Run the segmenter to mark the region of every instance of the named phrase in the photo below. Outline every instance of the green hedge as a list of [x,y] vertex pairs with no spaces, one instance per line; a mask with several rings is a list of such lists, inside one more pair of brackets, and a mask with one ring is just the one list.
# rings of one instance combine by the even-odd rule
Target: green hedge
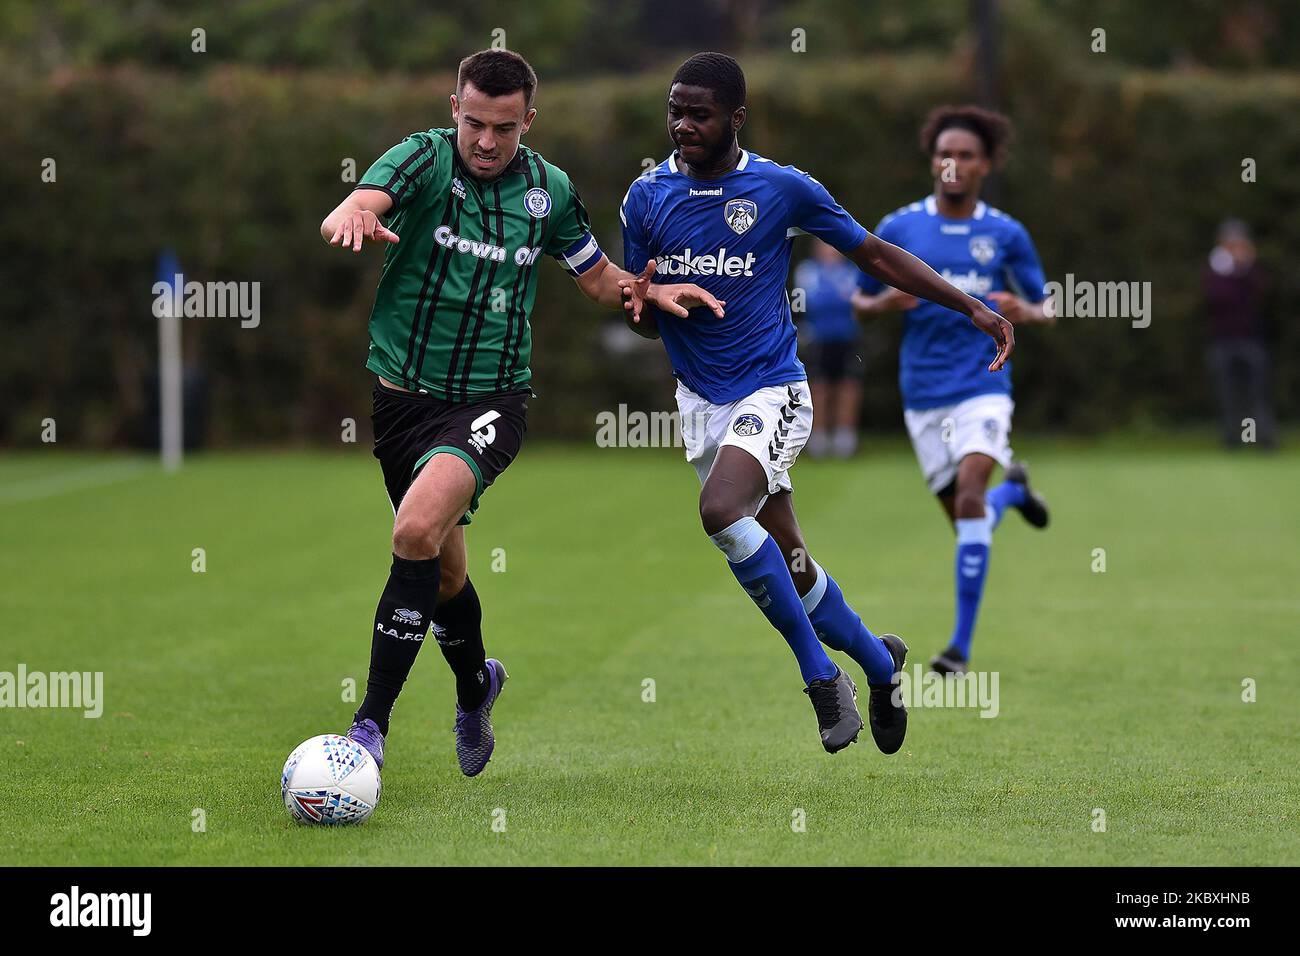
[[[219,443],[337,442],[341,417],[366,418],[365,322],[381,255],[345,256],[320,242],[317,224],[350,187],[340,181],[341,161],[353,157],[359,169],[411,130],[446,124],[451,74],[360,81],[347,76],[230,69],[186,76],[123,68],[39,78],[0,76],[9,140],[0,155],[0,188],[10,208],[0,238],[4,349],[0,350],[0,444],[36,442],[42,417],[57,417],[60,440],[98,445],[126,440],[141,414],[156,349],[151,290],[158,248],[174,246],[189,279],[262,282],[261,327],[243,330],[235,319],[186,322],[187,347],[212,380],[212,438]],[[1300,300],[1300,281],[1285,252],[1300,246],[1294,170],[1300,157],[1300,79],[1126,72],[1081,49],[1068,56],[1027,29],[1009,48],[1003,89],[1020,138],[999,185],[998,203],[1030,227],[1050,277],[1151,281],[1156,304],[1151,328],[1137,330],[1121,319],[1079,319],[1022,334],[1016,369],[1019,427],[1094,430],[1139,422],[1161,425],[1209,419],[1212,403],[1204,369],[1198,275],[1219,218],[1235,214],[1257,225],[1261,255],[1275,277],[1276,389],[1284,417],[1300,409],[1300,335],[1286,310]],[[915,56],[832,62],[793,54],[747,60],[752,114],[742,140],[758,152],[811,171],[866,224],[929,190],[926,165],[916,146],[917,121],[934,103],[969,99],[970,83],[957,60]],[[646,159],[665,156],[665,68],[641,76],[543,84],[530,144],[568,170],[581,189],[602,243],[619,258],[617,204]],[[625,401],[634,407],[668,407],[667,365],[653,352],[612,360],[600,344],[608,317],[582,298],[557,266],[547,266],[534,316],[536,389],[533,428],[537,434],[591,437],[596,412]],[[866,420],[875,427],[897,430],[896,322],[872,330]],[[1242,157],[1257,159],[1259,182],[1241,183]],[[57,160],[57,183],[40,182],[45,157]]]

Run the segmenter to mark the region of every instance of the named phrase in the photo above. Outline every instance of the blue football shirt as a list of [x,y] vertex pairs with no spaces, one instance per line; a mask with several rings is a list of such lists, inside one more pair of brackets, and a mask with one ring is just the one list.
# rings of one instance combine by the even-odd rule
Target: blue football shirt
[[[930,196],[887,215],[875,230],[878,236],[913,253],[960,290],[993,306],[987,295],[993,291],[1010,291],[1032,303],[1045,299],[1043,269],[1027,230],[1019,221],[980,201],[969,219],[950,219],[939,214],[935,198]],[[967,316],[923,299],[917,307],[904,313],[904,330],[900,356],[900,387],[906,409],[926,409],[955,404],[978,394],[1011,394],[1011,362],[997,373],[987,371],[998,350],[993,340],[974,326]],[[876,295],[885,287],[879,280],[860,272],[858,285],[865,292]]]
[[807,378],[797,354],[797,340],[786,289],[794,235],[813,234],[845,253],[863,243],[868,231],[849,215],[818,181],[802,171],[742,150],[738,167],[716,180],[698,180],[680,171],[673,155],[632,183],[621,206],[625,268],[638,274],[652,257],[656,262],[655,283],[695,283],[725,302],[725,318],[719,319],[707,308],[693,309],[685,320],[651,308],[676,377],[695,393],[716,404],[730,403],[764,387]]
[[843,259],[833,262],[824,262],[811,257],[795,267],[795,288],[804,292],[805,318],[815,341],[821,343],[841,343],[856,340],[860,327],[851,305],[852,294],[857,287],[858,267],[850,261]]

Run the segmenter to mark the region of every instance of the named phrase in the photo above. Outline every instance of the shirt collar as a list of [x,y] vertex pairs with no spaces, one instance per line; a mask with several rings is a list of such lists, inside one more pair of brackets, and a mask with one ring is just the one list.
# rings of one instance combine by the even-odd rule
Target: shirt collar
[[522,144],[518,146],[513,157],[505,166],[499,176],[485,183],[474,177],[461,158],[458,146],[453,142],[453,161],[458,170],[481,185],[489,185],[500,180],[504,176],[511,173],[522,173],[524,169],[524,148]]
[[[927,196],[924,202],[924,208],[927,214],[931,216],[937,215],[937,202],[933,194]],[[988,208],[986,204],[983,200],[978,200],[971,218],[975,220],[979,220],[984,218]]]
[[[748,165],[750,158],[748,151],[742,148],[740,151],[740,158],[737,165],[732,172],[744,170]],[[681,172],[676,161],[677,151],[673,150],[667,160],[667,164],[670,172],[677,173]]]

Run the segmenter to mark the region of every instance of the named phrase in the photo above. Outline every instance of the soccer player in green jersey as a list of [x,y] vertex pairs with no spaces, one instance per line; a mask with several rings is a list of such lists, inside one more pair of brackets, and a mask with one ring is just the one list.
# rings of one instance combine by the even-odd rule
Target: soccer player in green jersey
[[636,321],[645,302],[684,318],[690,308],[703,305],[722,315],[722,304],[694,285],[650,285],[653,261],[639,277],[615,267],[601,252],[576,189],[565,173],[519,142],[535,118],[536,75],[523,57],[506,50],[485,50],[462,60],[450,104],[454,127],[415,133],[377,159],[353,192],[321,223],[321,235],[329,244],[358,252],[366,240],[388,244],[371,318],[368,368],[378,377],[373,392],[374,455],[379,461],[395,515],[391,571],[375,612],[367,690],[348,735],[372,754],[380,768],[392,708],[430,627],[457,680],[456,749],[461,771],[471,777],[482,771],[495,747],[490,712],[508,676],[499,660],[484,658],[480,602],[468,575],[464,531],[485,490],[511,463],[523,443],[530,386],[531,314],[541,255],[556,257],[587,297]]

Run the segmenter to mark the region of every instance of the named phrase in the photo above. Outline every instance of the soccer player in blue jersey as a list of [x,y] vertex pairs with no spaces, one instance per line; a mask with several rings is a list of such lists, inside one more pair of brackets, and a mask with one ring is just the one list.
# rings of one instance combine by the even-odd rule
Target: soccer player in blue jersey
[[734,58],[705,52],[688,59],[676,72],[669,90],[667,128],[675,147],[669,158],[631,184],[621,208],[625,261],[658,264],[653,281],[690,281],[712,294],[726,307],[723,318],[698,307],[683,318],[628,302],[629,324],[643,335],[662,337],[674,371],[686,456],[703,483],[698,506],[704,530],[726,557],[733,575],[793,650],[816,715],[824,748],[832,754],[854,742],[862,727],[853,680],[831,660],[819,642],[845,652],[865,670],[870,690],[869,717],[874,740],[885,754],[902,747],[907,715],[891,694],[908,648],[896,635],[874,635],[847,604],[839,586],[809,555],[791,503],[789,469],[809,436],[813,414],[805,371],[796,354],[796,335],[786,291],[793,235],[803,232],[821,238],[887,284],[936,301],[964,315],[998,344],[989,368],[1000,369],[1013,347],[1013,327],[984,303],[960,291],[911,254],[871,235],[812,176],[740,148],[737,137],[746,119],[744,75]]
[[[905,325],[900,358],[900,381],[907,427],[924,477],[956,530],[956,614],[949,645],[930,662],[938,673],[965,673],[970,657],[970,647],[985,580],[993,532],[1008,507],[1018,509],[1033,527],[1045,528],[1049,518],[1046,503],[1030,488],[1026,467],[1013,461],[1009,441],[1012,411],[1010,365],[995,375],[985,368],[994,351],[962,315],[936,302],[923,302],[869,271],[860,277],[854,308],[865,316],[903,312]],[[931,112],[921,131],[921,148],[930,156],[934,193],[885,217],[875,231],[881,238],[912,252],[962,291],[993,304],[1004,317],[1017,326],[1052,322],[1045,308],[1044,274],[1032,241],[1023,224],[980,200],[981,183],[1002,160],[1012,125],[1003,115],[973,106],[943,106]],[[1005,480],[991,491],[987,487],[996,464],[1005,468]]]
[[812,256],[796,265],[794,286],[805,295],[802,331],[807,333],[813,357],[808,364],[813,404],[817,411],[805,453],[817,459],[829,453],[838,458],[851,458],[857,447],[858,420],[863,396],[863,363],[861,357],[861,326],[850,303],[857,287],[858,267],[820,239],[812,239]]

